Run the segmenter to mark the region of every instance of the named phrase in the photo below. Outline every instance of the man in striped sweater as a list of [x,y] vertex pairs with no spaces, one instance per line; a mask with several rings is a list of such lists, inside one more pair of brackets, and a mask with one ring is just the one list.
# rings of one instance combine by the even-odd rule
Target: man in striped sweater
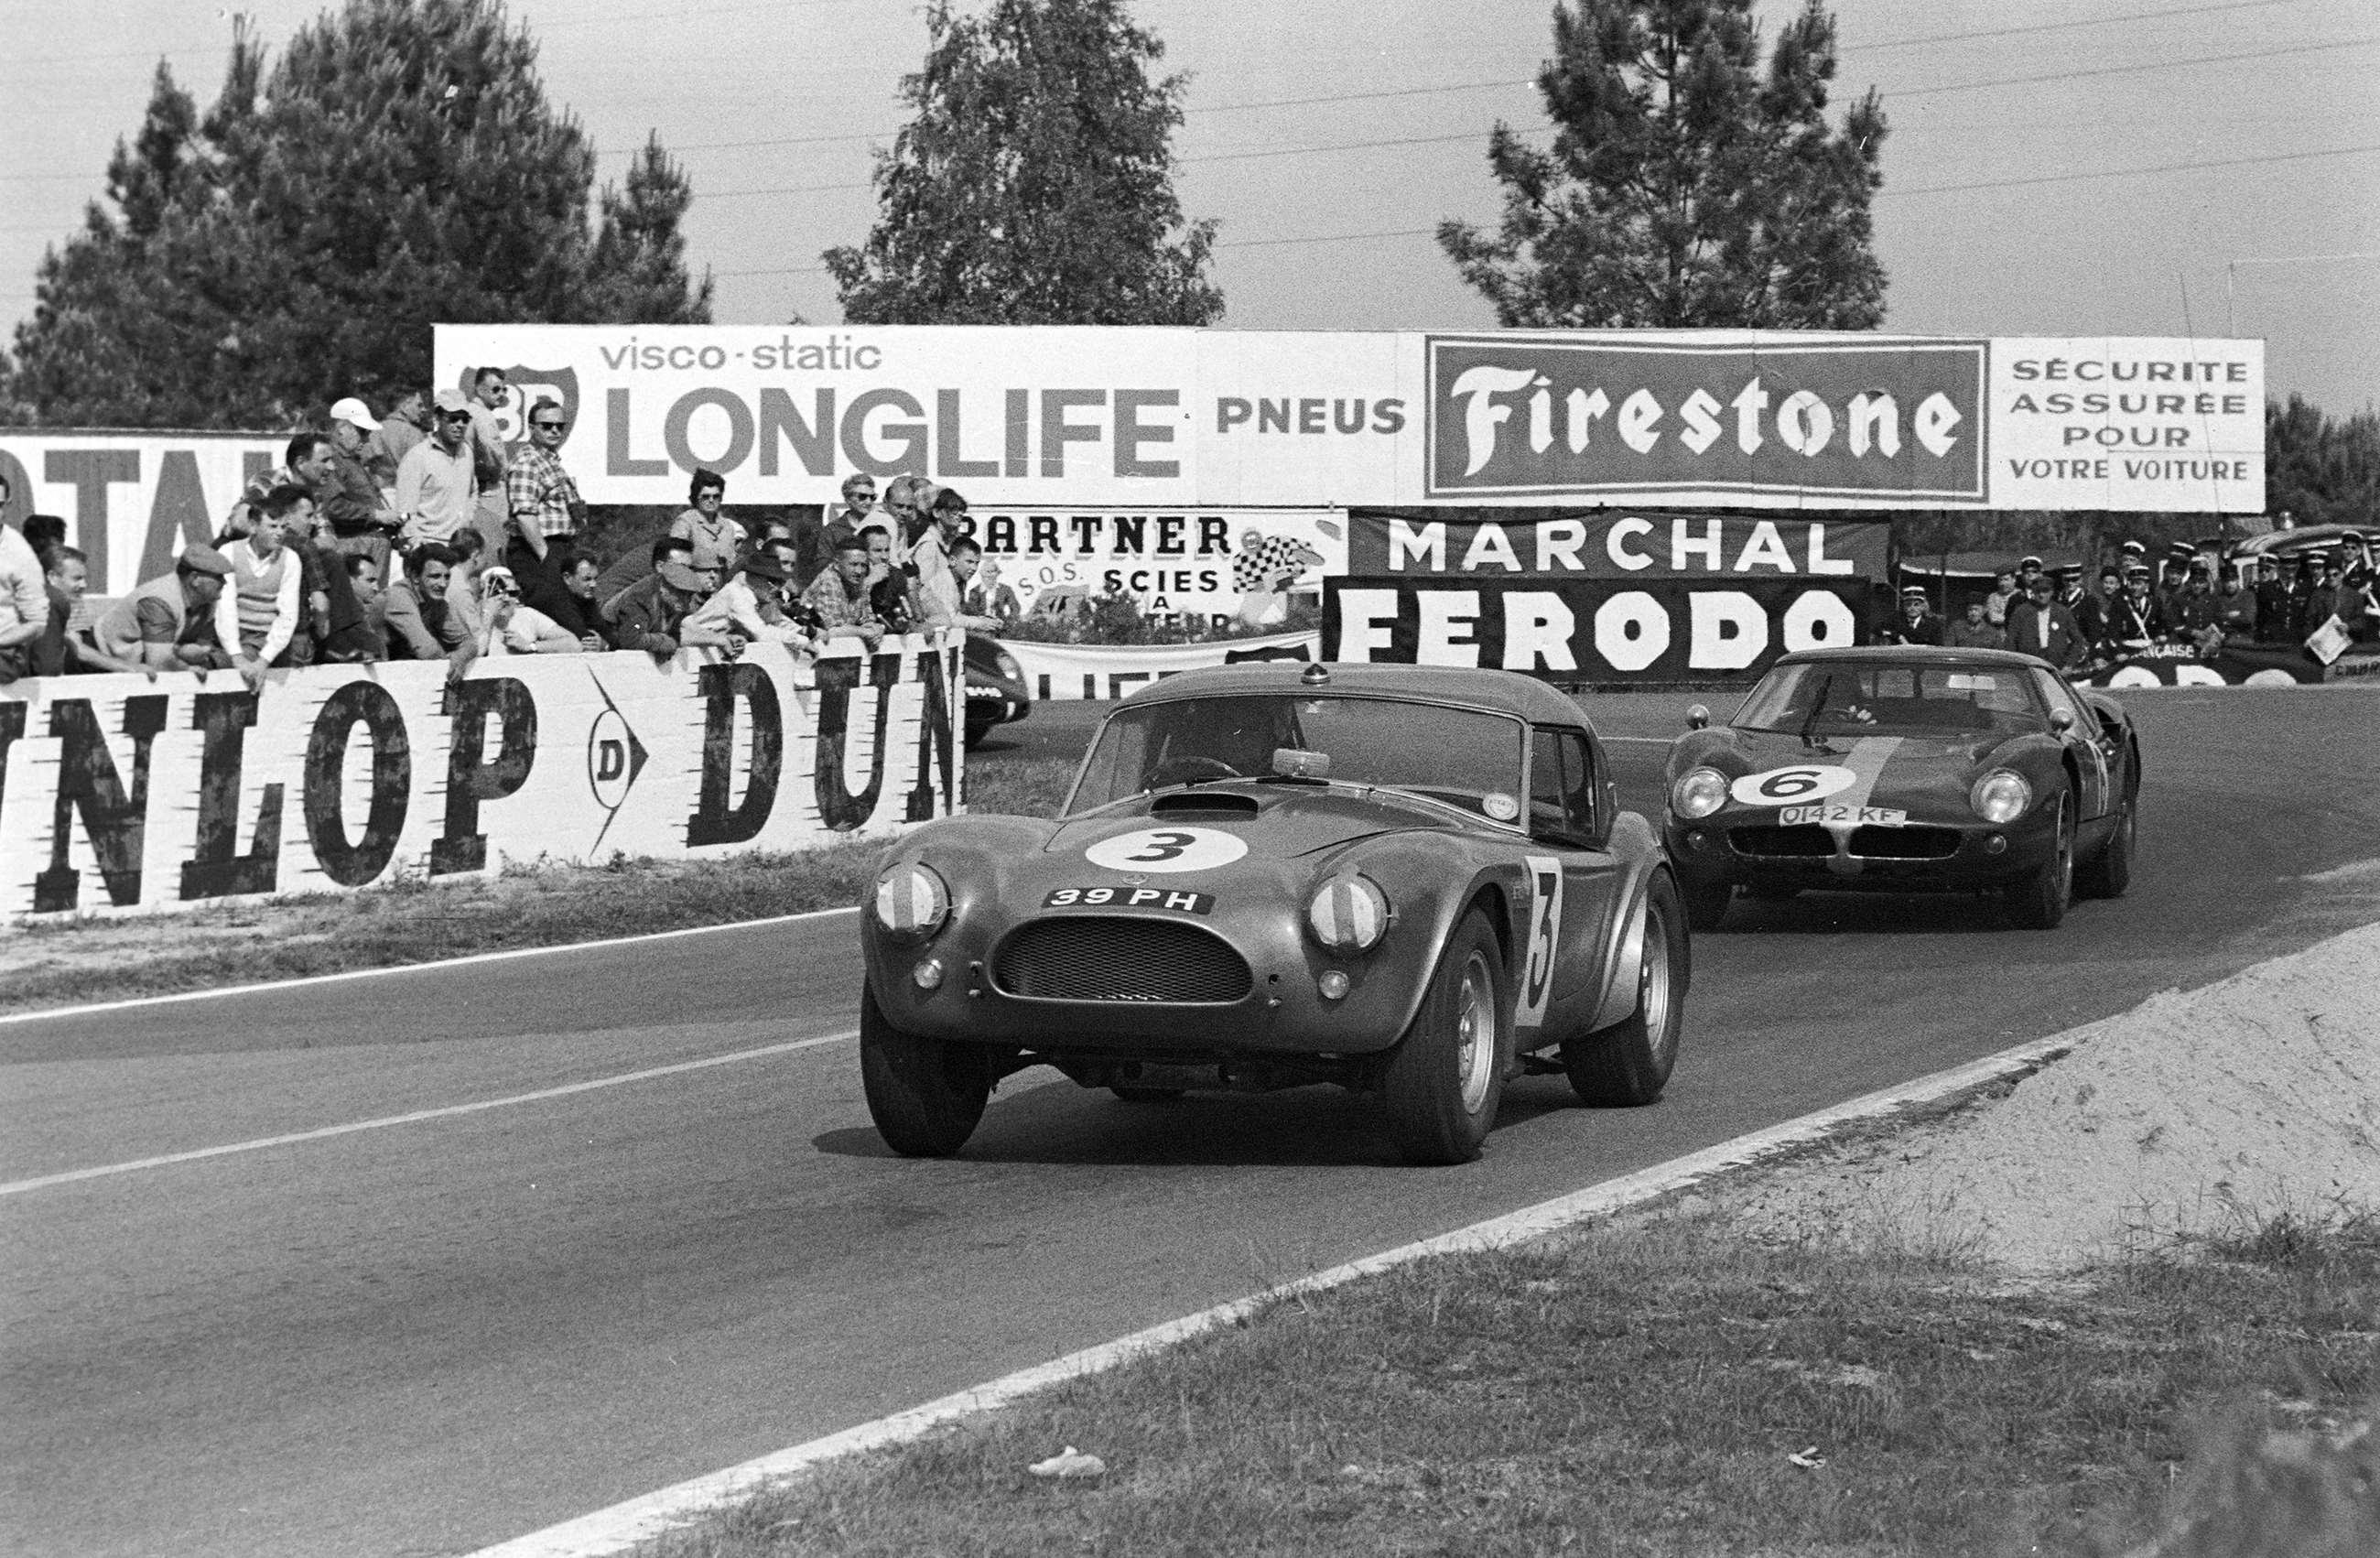
[[273,489],[253,508],[254,528],[249,535],[231,540],[220,549],[232,569],[215,606],[216,637],[232,654],[233,665],[252,690],[261,687],[264,670],[285,653],[298,631],[301,613],[303,564],[283,542],[291,509],[311,500],[305,488],[288,484]]

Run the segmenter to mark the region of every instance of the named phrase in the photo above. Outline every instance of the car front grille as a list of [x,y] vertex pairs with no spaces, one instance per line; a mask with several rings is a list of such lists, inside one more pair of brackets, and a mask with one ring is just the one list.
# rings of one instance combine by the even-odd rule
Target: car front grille
[[1961,845],[1961,833],[1949,827],[1866,826],[1856,829],[1850,837],[1849,853],[1853,856],[1876,858],[1925,859],[1945,858],[1956,854]]
[[1030,999],[1142,1004],[1229,1004],[1245,999],[1254,985],[1250,968],[1236,951],[1209,931],[1175,920],[1131,916],[1067,916],[1032,921],[1012,933],[996,951],[991,970],[994,985],[1005,994]]
[[1833,837],[1825,828],[1811,823],[1789,826],[1767,825],[1735,827],[1729,831],[1731,846],[1739,855],[1795,858],[1827,858],[1835,854]]

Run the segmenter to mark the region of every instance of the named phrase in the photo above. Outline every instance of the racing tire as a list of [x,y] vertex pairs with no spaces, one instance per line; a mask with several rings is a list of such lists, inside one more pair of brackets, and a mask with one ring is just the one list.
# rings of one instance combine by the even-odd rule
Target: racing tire
[[1677,889],[1667,874],[1657,874],[1647,891],[1645,942],[1634,1009],[1622,1023],[1561,1044],[1560,1058],[1571,1086],[1584,1104],[1636,1108],[1658,1101],[1675,1065],[1682,1031],[1683,1005],[1690,980],[1690,943]]
[[1167,1103],[1177,1102],[1185,1096],[1186,1089],[1174,1088],[1112,1085],[1110,1089],[1116,1098],[1125,1102],[1141,1105]]
[[1715,931],[1720,928],[1734,893],[1734,884],[1724,881],[1687,886],[1682,893],[1685,920],[1693,931],[1701,932]]
[[2137,822],[2137,797],[2127,796],[2121,802],[2116,824],[2107,843],[2078,873],[2076,889],[2082,895],[2110,899],[2122,897],[2128,888],[2136,845]]
[[2010,919],[2022,929],[2054,930],[2062,920],[2073,896],[2075,827],[2070,792],[2061,786],[2056,797],[2055,843],[2051,858],[2009,890],[2006,907]]
[[1486,915],[1475,907],[1459,922],[1446,945],[1411,1027],[1389,1058],[1381,1077],[1390,1136],[1409,1162],[1449,1166],[1475,1160],[1496,1116],[1512,1057],[1513,1039],[1507,979],[1500,945]]
[[998,722],[990,719],[979,720],[970,718],[965,722],[964,736],[964,746],[972,748],[979,744]]
[[903,1156],[937,1158],[955,1154],[980,1122],[994,1083],[991,1053],[983,1048],[910,1034],[892,1026],[881,1012],[871,988],[864,988],[860,1029],[863,1090],[874,1124],[888,1146]]

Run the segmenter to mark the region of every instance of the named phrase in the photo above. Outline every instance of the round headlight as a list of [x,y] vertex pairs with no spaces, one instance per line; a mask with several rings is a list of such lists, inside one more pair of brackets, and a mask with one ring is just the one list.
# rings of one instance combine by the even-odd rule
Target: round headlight
[[1680,818],[1697,820],[1710,815],[1725,805],[1729,793],[1729,783],[1723,774],[1709,767],[1697,767],[1682,775],[1673,785],[1670,797],[1671,809]]
[[923,864],[913,863],[895,867],[880,877],[876,886],[874,910],[880,924],[885,931],[898,934],[929,935],[941,927],[950,914],[951,899],[947,885],[939,874]]
[[2032,802],[2033,795],[2030,785],[2021,774],[2006,770],[1996,770],[1978,779],[1971,792],[1971,804],[1977,816],[1993,824],[2006,824],[2022,815]]
[[1353,873],[1334,876],[1318,886],[1309,903],[1306,919],[1311,932],[1322,947],[1343,955],[1367,952],[1381,941],[1391,919],[1390,906],[1382,890],[1368,879]]
[[1023,681],[1023,673],[1019,663],[1008,651],[1001,651],[996,655],[995,663],[1000,674],[1005,678],[1015,681]]

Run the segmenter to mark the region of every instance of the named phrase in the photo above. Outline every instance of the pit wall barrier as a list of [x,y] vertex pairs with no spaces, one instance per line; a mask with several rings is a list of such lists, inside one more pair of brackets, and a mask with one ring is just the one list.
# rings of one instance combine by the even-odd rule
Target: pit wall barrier
[[1279,660],[1312,661],[1320,658],[1320,634],[1311,630],[1269,636],[1185,644],[1106,645],[1000,639],[999,643],[1017,663],[1037,701],[1107,700],[1123,698],[1157,680],[1187,670],[1254,661]]
[[353,891],[408,875],[435,880],[497,873],[510,861],[597,862],[621,855],[695,859],[818,846],[852,835],[887,835],[963,807],[963,669],[957,639],[917,635],[807,662],[776,645],[753,645],[733,662],[712,651],[483,659],[450,686],[443,664],[410,663],[272,672],[255,692],[232,672],[32,679],[0,687],[0,924],[66,914],[121,916],[287,894]]

